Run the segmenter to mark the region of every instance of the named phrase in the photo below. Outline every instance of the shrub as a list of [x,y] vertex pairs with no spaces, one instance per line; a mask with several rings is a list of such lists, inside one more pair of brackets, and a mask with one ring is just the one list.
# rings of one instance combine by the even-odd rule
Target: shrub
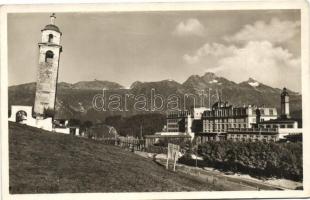
[[69,119],[68,124],[68,126],[80,126],[81,124],[80,120],[78,119],[76,119],[72,118],[74,119]]
[[48,109],[44,109],[43,116],[44,114],[44,118],[50,118],[48,117],[54,118],[55,114],[55,110],[54,109],[46,108]]
[[167,147],[159,146],[155,146],[151,145],[146,148],[146,152],[160,154],[167,154]]
[[[220,141],[218,142],[209,142],[199,146],[198,149],[198,153],[203,157],[204,161],[202,165],[215,167],[219,169],[245,173],[258,176],[285,178],[293,180],[301,181],[303,176],[302,159],[302,142],[294,143],[274,143],[252,142],[242,142]],[[189,162],[188,158],[185,157],[180,160],[184,163]]]
[[180,146],[180,148],[184,148],[189,149],[191,146],[191,141],[187,138],[160,138],[156,144],[154,145],[159,146],[167,147],[169,142],[170,143],[175,144]]

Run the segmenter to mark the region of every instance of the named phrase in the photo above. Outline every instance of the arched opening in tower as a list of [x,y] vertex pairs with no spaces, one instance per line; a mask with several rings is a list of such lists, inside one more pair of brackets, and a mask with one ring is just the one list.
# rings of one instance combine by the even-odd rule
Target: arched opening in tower
[[50,63],[52,63],[54,55],[54,53],[53,52],[49,50],[49,51],[46,52],[45,58],[45,62]]

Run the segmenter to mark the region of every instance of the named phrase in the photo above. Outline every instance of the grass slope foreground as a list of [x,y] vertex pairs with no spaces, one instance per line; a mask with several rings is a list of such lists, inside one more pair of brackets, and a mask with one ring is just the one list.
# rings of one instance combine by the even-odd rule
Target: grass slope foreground
[[97,141],[44,131],[43,130],[19,124],[9,122],[9,177],[10,193],[17,194],[26,193],[30,194],[37,193],[69,193],[77,192],[81,193],[92,192],[140,192],[163,191],[175,191],[214,190],[203,182],[184,174],[167,171],[161,166],[148,159],[144,158],[120,148],[113,146],[104,145]]

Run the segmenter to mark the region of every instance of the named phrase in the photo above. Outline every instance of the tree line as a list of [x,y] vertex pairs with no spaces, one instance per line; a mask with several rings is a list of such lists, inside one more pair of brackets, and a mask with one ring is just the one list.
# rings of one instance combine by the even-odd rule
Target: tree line
[[[274,143],[252,142],[244,142],[222,141],[215,142],[211,141],[209,142],[198,146],[197,153],[203,157],[203,161],[198,164],[201,166],[209,166],[227,171],[239,172],[261,177],[270,177],[285,178],[298,181],[302,181],[303,177],[302,142],[290,143]],[[185,162],[189,161],[185,156],[181,162]]]
[[104,123],[108,125],[113,126],[117,131],[119,135],[124,136],[129,136],[138,137],[146,135],[151,135],[162,130],[166,122],[166,120],[165,115],[157,113],[151,113],[149,114],[139,114],[128,117],[124,117],[120,115],[114,116],[110,116],[105,119]]

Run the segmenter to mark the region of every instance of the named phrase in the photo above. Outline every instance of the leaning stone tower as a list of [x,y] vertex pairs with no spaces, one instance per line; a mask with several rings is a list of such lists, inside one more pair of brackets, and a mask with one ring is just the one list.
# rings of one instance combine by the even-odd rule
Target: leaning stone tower
[[60,44],[60,39],[62,34],[59,29],[55,24],[55,20],[56,18],[54,12],[50,17],[50,24],[46,25],[42,30],[42,34],[41,41],[38,45],[39,45],[39,63],[37,73],[37,80],[35,100],[34,107],[34,112],[37,118],[43,116],[45,110],[49,109],[50,110],[54,110],[55,106],[55,101],[56,95],[58,74],[60,54],[62,51],[62,47]]

